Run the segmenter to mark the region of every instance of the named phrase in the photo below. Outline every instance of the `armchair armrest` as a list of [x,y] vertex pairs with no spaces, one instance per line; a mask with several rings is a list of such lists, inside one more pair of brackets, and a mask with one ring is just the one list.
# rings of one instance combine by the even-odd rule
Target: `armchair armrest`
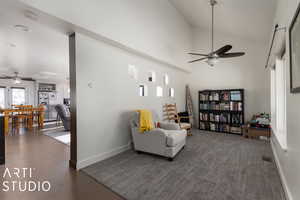
[[167,130],[180,130],[180,128],[179,124],[167,122],[159,122],[160,129],[161,128]]

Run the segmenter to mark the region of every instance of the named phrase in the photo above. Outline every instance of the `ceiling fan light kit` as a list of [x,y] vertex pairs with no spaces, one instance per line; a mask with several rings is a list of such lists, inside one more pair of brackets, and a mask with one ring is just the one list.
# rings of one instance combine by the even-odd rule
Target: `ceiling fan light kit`
[[215,51],[214,48],[214,7],[217,3],[217,1],[215,0],[210,0],[210,4],[212,9],[212,20],[211,43],[211,52],[207,54],[197,53],[188,53],[191,55],[198,56],[202,56],[204,57],[194,60],[193,60],[188,63],[193,63],[199,61],[205,61],[208,65],[213,67],[214,66],[218,63],[220,59],[227,58],[237,57],[245,55],[245,53],[244,52],[226,53],[232,49],[232,46],[230,45],[226,45],[219,49]]

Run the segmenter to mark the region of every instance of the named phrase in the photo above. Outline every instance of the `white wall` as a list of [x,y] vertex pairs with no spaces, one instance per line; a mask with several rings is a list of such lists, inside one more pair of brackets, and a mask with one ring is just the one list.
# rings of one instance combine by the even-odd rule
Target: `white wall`
[[[252,115],[261,112],[270,112],[269,101],[270,96],[269,93],[270,84],[268,71],[264,68],[266,60],[267,50],[268,46],[267,42],[264,44],[248,40],[244,38],[243,39],[224,34],[216,33],[215,50],[225,45],[230,44],[233,46],[232,52],[239,51],[243,51],[247,54],[242,57],[226,59],[222,59],[215,67],[210,67],[204,62],[196,62],[192,64],[192,72],[188,78],[192,93],[195,106],[195,113],[198,113],[198,90],[210,89],[245,88],[245,114],[246,120],[250,119]],[[193,52],[206,53],[210,52],[210,32],[204,31],[195,28],[193,31]]]
[[168,0],[89,0],[88,2],[85,0],[63,0],[48,0],[44,1],[36,0],[20,0],[23,2],[38,9],[76,25],[119,43],[127,47],[138,51],[160,60],[171,64],[183,69],[188,70],[188,66],[186,62],[187,58],[187,52],[190,47],[190,38],[189,25],[185,22],[183,18],[171,4]]
[[[180,110],[184,110],[186,73],[145,59],[132,54],[103,42],[92,39],[84,35],[76,33],[76,52],[77,106],[78,168],[82,167],[98,161],[127,147],[130,141],[129,118],[134,110],[144,108],[154,110],[161,115],[163,104],[176,101]],[[173,99],[166,97],[167,90],[164,86],[164,97],[160,98],[156,97],[156,85],[163,86],[163,76],[166,72],[170,78],[170,83],[169,87],[175,88],[175,98]],[[149,97],[140,97],[138,87],[140,83],[144,83],[148,85],[149,91]],[[138,71],[138,81],[131,78],[128,74],[128,65],[135,65]],[[154,83],[148,83],[147,76],[149,70],[155,71],[157,75],[157,81]]]
[[[287,151],[283,150],[277,141],[275,137],[272,138],[272,144],[273,150],[277,159],[277,163],[280,169],[280,171],[284,184],[285,188],[290,200],[296,200],[300,199],[300,192],[299,188],[300,184],[300,136],[299,128],[300,114],[300,108],[299,104],[300,100],[300,94],[290,94],[290,78],[289,59],[287,59],[288,61],[287,75],[286,79],[287,87]],[[289,27],[291,23],[294,14],[300,1],[298,0],[279,0],[275,22],[274,24],[278,23],[281,26],[285,26]],[[287,58],[289,58],[289,52],[288,31],[286,34],[286,48]],[[279,53],[278,51],[273,53]]]

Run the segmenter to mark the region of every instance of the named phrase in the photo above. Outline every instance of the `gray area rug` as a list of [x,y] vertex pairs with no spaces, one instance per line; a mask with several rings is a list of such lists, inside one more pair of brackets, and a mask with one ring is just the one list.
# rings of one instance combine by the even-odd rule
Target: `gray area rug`
[[57,128],[59,129],[44,132],[43,134],[48,136],[60,142],[68,145],[69,147],[70,145],[70,131],[64,131],[64,128]]
[[246,139],[240,136],[220,134],[221,133],[205,133],[195,130],[194,135],[188,138],[186,147],[180,152],[173,162],[168,161],[162,157],[145,154],[138,154],[131,150],[127,151],[116,156],[95,164],[82,170],[96,180],[120,195],[129,200],[281,200],[285,199],[283,190],[278,172],[274,163],[263,161],[261,156],[268,156],[273,159],[272,151],[269,143],[262,141]]

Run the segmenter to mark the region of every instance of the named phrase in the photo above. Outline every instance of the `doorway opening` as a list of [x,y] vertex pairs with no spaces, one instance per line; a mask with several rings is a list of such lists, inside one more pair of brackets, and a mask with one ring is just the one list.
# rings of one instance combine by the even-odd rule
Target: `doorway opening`
[[[16,1],[4,1],[1,6],[0,34],[4,36],[0,42],[3,47],[1,53],[5,59],[0,60],[0,110],[4,120],[4,127],[6,146],[8,150],[6,156],[6,164],[13,163],[14,156],[8,152],[30,156],[30,146],[35,145],[33,141],[41,140],[40,149],[49,149],[49,157],[52,154],[51,149],[61,149],[64,161],[72,168],[76,168],[77,153],[76,150],[76,117],[76,106],[75,95],[76,81],[74,81],[74,72],[71,73],[74,66],[75,45],[71,46],[73,41],[69,33],[73,31],[66,22],[59,21],[41,12]],[[20,152],[14,145],[21,141],[24,149],[29,152]],[[46,156],[43,152],[34,154],[41,159]],[[29,11],[34,17],[28,17]]]

